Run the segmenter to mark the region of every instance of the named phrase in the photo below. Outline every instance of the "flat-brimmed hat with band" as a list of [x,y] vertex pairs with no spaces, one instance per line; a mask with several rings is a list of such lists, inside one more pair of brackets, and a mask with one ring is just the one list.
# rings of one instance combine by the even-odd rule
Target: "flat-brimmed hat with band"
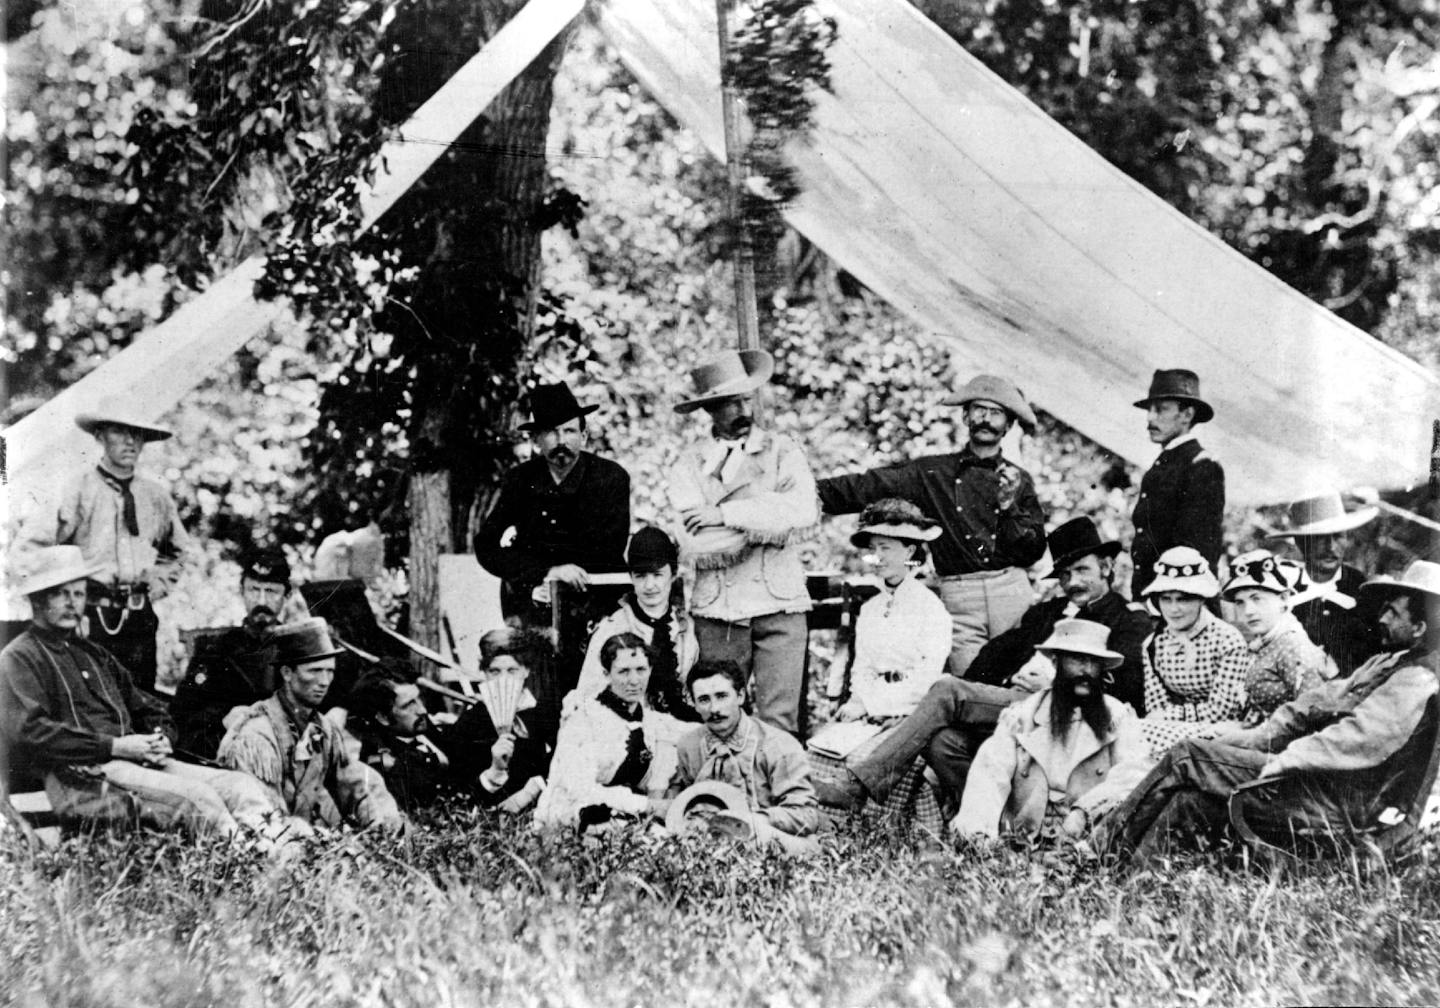
[[556,384],[538,385],[529,396],[531,419],[519,425],[519,430],[530,431],[554,429],[573,419],[586,416],[598,409],[597,405],[581,406],[566,383],[561,382]]
[[1417,560],[1410,564],[1399,579],[1386,576],[1375,577],[1362,584],[1359,590],[1362,598],[1372,595],[1386,596],[1395,592],[1412,592],[1427,595],[1440,601],[1440,564],[1431,561]]
[[[704,780],[691,785],[676,796],[667,812],[665,826],[669,832],[678,834],[693,831],[698,827],[736,839],[749,839],[755,835],[755,815],[750,809],[744,792],[733,785],[714,780]],[[710,814],[703,819],[695,814],[703,808]]]
[[898,498],[887,498],[867,505],[860,517],[858,530],[851,536],[851,544],[862,549],[869,547],[873,534],[913,543],[931,542],[942,534],[938,523],[932,520],[910,501]]
[[319,617],[312,617],[275,627],[269,641],[276,649],[270,662],[275,665],[294,666],[339,655],[345,653],[332,642],[327,621]]
[[750,394],[765,384],[773,374],[774,360],[768,352],[761,350],[727,350],[713,356],[690,372],[695,395],[676,404],[675,411],[682,414],[691,412],[706,405],[737,396]]
[[1037,646],[1037,650],[1045,653],[1053,659],[1053,655],[1063,653],[1086,655],[1103,659],[1106,668],[1113,669],[1124,663],[1124,656],[1108,648],[1109,628],[1097,622],[1081,619],[1064,619],[1056,623],[1049,638]]
[[1288,567],[1269,550],[1258,549],[1240,555],[1230,565],[1231,575],[1221,590],[1227,600],[1232,599],[1234,594],[1242,589],[1255,588],[1286,596],[1295,589],[1294,567]]
[[1187,546],[1177,546],[1166,550],[1157,560],[1153,566],[1155,577],[1141,594],[1148,597],[1166,592],[1178,592],[1206,599],[1213,598],[1221,593],[1218,581],[1204,557],[1197,549]]
[[27,596],[92,576],[99,571],[100,565],[86,562],[80,547],[71,545],[36,548],[30,556],[29,570],[18,586],[19,593]]
[[1206,422],[1213,418],[1214,410],[1201,396],[1199,379],[1195,372],[1185,369],[1157,369],[1153,375],[1149,390],[1145,398],[1135,402],[1134,406],[1144,409],[1149,407],[1155,401],[1168,399],[1195,406],[1195,424]]
[[1339,534],[1359,527],[1373,520],[1378,514],[1378,508],[1368,506],[1349,513],[1345,510],[1341,496],[1337,491],[1288,504],[1286,528],[1270,533],[1269,538],[1290,538]]
[[147,418],[140,416],[134,408],[118,397],[110,397],[100,401],[93,409],[79,412],[75,418],[76,425],[89,434],[96,435],[103,426],[118,426],[137,432],[145,442],[169,439],[174,435],[170,430],[156,425]]
[[1026,433],[1033,434],[1037,426],[1037,418],[1020,389],[1013,383],[1002,377],[983,374],[976,376],[942,401],[942,405],[953,406],[964,406],[976,401],[992,402],[1004,408]]
[[1052,577],[1056,577],[1063,568],[1088,555],[1113,559],[1124,549],[1119,541],[1103,541],[1092,519],[1082,516],[1068,521],[1055,528],[1047,536],[1047,543],[1052,559]]

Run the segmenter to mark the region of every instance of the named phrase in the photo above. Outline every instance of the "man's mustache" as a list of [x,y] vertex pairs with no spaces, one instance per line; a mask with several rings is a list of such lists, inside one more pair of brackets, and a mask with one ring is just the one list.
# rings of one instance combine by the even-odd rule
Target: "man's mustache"
[[997,429],[987,424],[978,424],[972,429],[975,431],[984,431],[989,432],[998,436],[1001,432]]
[[245,625],[257,629],[267,629],[275,624],[278,619],[278,614],[263,604],[254,607],[246,616]]

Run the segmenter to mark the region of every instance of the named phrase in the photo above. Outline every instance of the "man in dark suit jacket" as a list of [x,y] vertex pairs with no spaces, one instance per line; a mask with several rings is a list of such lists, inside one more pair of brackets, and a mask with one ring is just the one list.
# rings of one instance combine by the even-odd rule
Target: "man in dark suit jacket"
[[1110,647],[1125,657],[1105,690],[1143,714],[1143,671],[1140,648],[1152,629],[1151,619],[1113,590],[1114,559],[1121,549],[1119,542],[1103,542],[1092,520],[1078,517],[1053,530],[1046,539],[1063,596],[1031,605],[1018,625],[985,644],[962,678],[942,675],[912,712],[869,753],[847,767],[855,779],[838,785],[816,784],[822,803],[847,806],[865,795],[880,801],[905,775],[916,756],[923,753],[940,781],[947,801],[958,804],[973,753],[992,731],[1003,708],[1049,686],[1054,673],[1043,657],[1037,660],[1036,647],[1048,638],[1059,619],[1081,618],[1105,625],[1110,631]]
[[1163,447],[1160,454],[1142,479],[1140,493],[1131,518],[1136,532],[1130,549],[1134,567],[1131,597],[1138,599],[1154,576],[1153,563],[1169,548],[1185,544],[1199,550],[1214,570],[1223,547],[1224,475],[1222,467],[1197,441],[1192,428],[1213,418],[1213,408],[1200,397],[1199,379],[1194,372],[1181,369],[1155,371],[1147,397],[1133,404],[1147,411],[1147,428],[1151,440]]

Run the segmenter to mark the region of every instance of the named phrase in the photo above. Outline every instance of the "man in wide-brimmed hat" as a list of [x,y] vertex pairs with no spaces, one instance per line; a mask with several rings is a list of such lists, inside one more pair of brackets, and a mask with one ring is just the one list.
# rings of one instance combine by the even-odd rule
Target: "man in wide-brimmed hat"
[[259,782],[243,774],[183,762],[172,755],[175,731],[163,702],[135,685],[129,673],[108,650],[77,635],[86,605],[87,581],[97,570],[76,545],[42,547],[30,554],[31,570],[19,582],[19,591],[28,597],[33,613],[33,624],[0,652],[0,746],[7,750],[12,774],[40,779],[61,820],[121,826],[140,823],[161,828],[182,827],[196,833],[239,834],[241,826],[263,831],[279,806]]
[[406,821],[379,774],[348,754],[342,730],[318,712],[335,673],[335,657],[342,652],[332,642],[325,619],[309,618],[277,627],[272,636],[278,689],[271,697],[250,706],[234,709],[225,719],[227,730],[216,757],[222,765],[250,774],[268,787],[301,826],[339,827],[344,821],[360,827],[403,829]]
[[1162,446],[1160,454],[1142,478],[1140,492],[1132,516],[1135,533],[1130,552],[1134,563],[1131,598],[1139,599],[1154,573],[1154,565],[1164,551],[1178,545],[1194,546],[1214,569],[1223,548],[1224,476],[1222,467],[1198,442],[1192,428],[1213,418],[1214,410],[1201,396],[1199,378],[1194,372],[1183,369],[1156,369],[1147,396],[1133,404],[1146,411],[1147,430],[1151,441]]
[[703,409],[710,419],[708,437],[684,450],[670,477],[669,497],[683,524],[679,534],[682,555],[695,564],[696,576],[691,606],[702,658],[734,660],[746,673],[753,689],[757,717],[790,733],[798,729],[810,601],[798,543],[811,535],[818,520],[814,480],[802,448],[788,437],[756,426],[751,398],[773,373],[773,358],[761,350],[729,351],[714,355],[692,371],[693,394],[674,407],[681,415]]
[[170,438],[171,432],[150,422],[121,399],[113,398],[75,416],[76,425],[96,438],[104,453],[98,464],[74,476],[61,490],[55,508],[26,526],[25,538],[35,545],[78,545],[93,568],[89,586],[86,636],[115,654],[141,688],[154,692],[157,667],[156,644],[158,621],[152,604],[173,589],[189,539],[169,490],[162,483],[135,471],[145,444]]
[[968,432],[967,444],[958,452],[923,457],[899,464],[818,481],[822,509],[828,514],[853,514],[875,500],[892,497],[907,499],[939,521],[942,533],[932,546],[941,597],[954,622],[950,674],[962,675],[985,643],[1014,626],[1034,599],[1026,569],[1045,553],[1044,516],[1030,474],[1002,456],[1002,439],[1016,422],[1028,433],[1035,432],[1036,417],[1020,390],[1005,378],[980,374],[943,401],[960,407]]
[[1340,493],[1332,492],[1292,502],[1286,509],[1286,524],[1271,537],[1293,541],[1303,560],[1310,584],[1292,601],[1291,610],[1310,638],[1334,660],[1341,675],[1349,674],[1382,645],[1372,614],[1358,608],[1359,591],[1367,575],[1345,562],[1350,533],[1373,520],[1379,512],[1373,506],[1346,512]]
[[[1238,816],[1259,840],[1278,847],[1308,852],[1359,839],[1377,827],[1412,822],[1417,799],[1423,800],[1434,739],[1440,626],[1440,564],[1416,560],[1400,579],[1376,578],[1361,588],[1362,595],[1374,595],[1388,651],[1367,661],[1351,675],[1307,689],[1255,727],[1227,732],[1209,740],[1188,739],[1174,746],[1119,807],[1106,817],[1092,842],[1098,851],[1140,866],[1172,846],[1192,846],[1198,838],[1215,839]],[[1268,784],[1236,794],[1236,788],[1259,779]]]

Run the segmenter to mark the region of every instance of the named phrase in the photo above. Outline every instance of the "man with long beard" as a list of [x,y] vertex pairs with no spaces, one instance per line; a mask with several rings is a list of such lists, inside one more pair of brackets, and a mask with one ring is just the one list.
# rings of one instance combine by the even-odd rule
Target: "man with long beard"
[[1003,711],[994,735],[980,747],[971,768],[958,814],[951,822],[951,832],[961,837],[997,838],[1002,828],[1033,836],[1063,834],[1077,839],[1083,836],[1091,819],[1119,802],[1132,782],[1143,774],[1148,752],[1137,717],[1129,706],[1105,694],[1103,684],[1106,671],[1120,666],[1124,656],[1108,649],[1109,628],[1087,620],[1074,619],[1058,621],[1050,638],[1038,647],[1056,666],[1054,685]]

